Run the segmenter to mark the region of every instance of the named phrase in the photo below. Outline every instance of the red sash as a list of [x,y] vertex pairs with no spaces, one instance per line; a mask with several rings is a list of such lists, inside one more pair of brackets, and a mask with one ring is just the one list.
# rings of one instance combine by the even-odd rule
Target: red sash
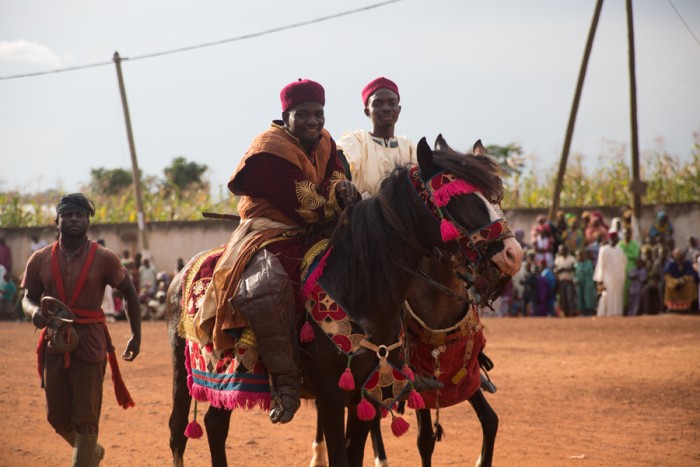
[[[110,366],[116,397],[119,405],[126,409],[135,405],[122,379],[111,338],[105,319],[103,309],[93,310],[74,308],[75,303],[83,290],[99,244],[87,240],[91,243],[87,259],[80,273],[70,301],[67,301],[64,283],[58,260],[58,240],[53,245],[51,255],[51,272],[58,291],[59,299],[67,304],[76,317],[75,322],[79,324],[86,324],[101,323],[104,327],[107,340],[107,355]],[[44,338],[46,329],[45,327],[41,334],[37,351],[39,359],[39,371],[43,381],[43,360],[44,348],[46,343]],[[70,367],[70,352],[65,352],[64,356],[65,368]]]

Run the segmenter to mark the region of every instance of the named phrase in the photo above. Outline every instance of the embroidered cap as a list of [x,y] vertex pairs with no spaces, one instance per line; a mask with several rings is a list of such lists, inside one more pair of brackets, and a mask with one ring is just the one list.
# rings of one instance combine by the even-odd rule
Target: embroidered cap
[[302,78],[289,84],[282,89],[280,96],[283,112],[287,111],[296,105],[306,102],[316,102],[325,105],[325,92],[323,87],[318,83],[314,81]]

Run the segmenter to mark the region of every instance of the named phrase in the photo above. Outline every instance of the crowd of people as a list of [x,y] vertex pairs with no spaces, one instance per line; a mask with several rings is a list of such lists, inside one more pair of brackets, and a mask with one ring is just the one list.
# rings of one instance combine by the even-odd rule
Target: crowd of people
[[515,235],[526,253],[521,271],[515,276],[501,298],[496,302],[495,311],[502,316],[633,316],[666,312],[698,312],[700,245],[696,236],[690,235],[684,247],[677,246],[674,239],[673,225],[664,211],[659,211],[654,222],[641,243],[634,239],[631,209],[625,208],[620,217],[614,217],[608,226],[601,211],[585,211],[579,216],[559,210],[554,221],[550,221],[543,215],[538,215],[530,233],[530,243],[526,242],[524,230],[515,231]]

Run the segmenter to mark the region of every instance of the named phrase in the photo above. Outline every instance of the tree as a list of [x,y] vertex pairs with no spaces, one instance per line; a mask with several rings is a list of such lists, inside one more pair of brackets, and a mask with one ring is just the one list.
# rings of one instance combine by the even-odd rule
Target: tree
[[209,168],[205,165],[194,162],[187,161],[184,157],[180,156],[173,159],[170,166],[165,168],[164,172],[167,182],[182,191],[192,187],[199,188],[204,187],[207,185],[202,179],[202,175]]
[[92,192],[107,195],[116,195],[122,193],[132,185],[132,171],[121,168],[109,169],[101,168],[91,169],[91,179],[90,188]]

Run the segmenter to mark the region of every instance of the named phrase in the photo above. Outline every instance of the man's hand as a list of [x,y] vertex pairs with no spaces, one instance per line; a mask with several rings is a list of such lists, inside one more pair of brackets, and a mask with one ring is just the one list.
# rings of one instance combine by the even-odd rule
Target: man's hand
[[361,199],[361,197],[357,189],[353,183],[347,180],[340,180],[336,185],[336,194],[340,207],[344,209],[348,207]]
[[128,361],[132,361],[138,356],[140,349],[140,337],[131,336],[133,337],[128,341],[125,351],[122,355],[122,359]]
[[41,329],[45,328],[51,322],[41,313],[41,309],[37,307],[32,314],[32,322],[36,328]]

